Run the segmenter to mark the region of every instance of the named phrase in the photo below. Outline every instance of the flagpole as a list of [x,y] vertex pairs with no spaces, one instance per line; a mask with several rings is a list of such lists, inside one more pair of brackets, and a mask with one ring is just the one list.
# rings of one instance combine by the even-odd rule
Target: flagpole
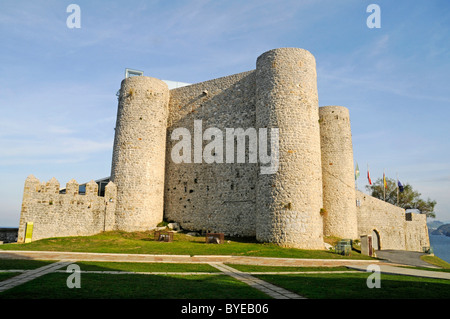
[[397,175],[397,207],[399,204],[399,193],[398,178],[398,172],[396,173]]
[[385,200],[385,170],[383,170],[383,192],[384,202]]

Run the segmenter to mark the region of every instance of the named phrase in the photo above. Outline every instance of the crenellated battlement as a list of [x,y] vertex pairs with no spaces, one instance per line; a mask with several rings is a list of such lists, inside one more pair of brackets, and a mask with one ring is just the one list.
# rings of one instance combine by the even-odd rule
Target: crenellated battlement
[[27,224],[32,221],[34,225],[33,232],[33,240],[50,237],[90,235],[107,230],[113,230],[115,219],[114,215],[117,196],[117,187],[113,182],[109,182],[105,189],[105,196],[98,196],[98,184],[93,180],[85,184],[85,193],[79,194],[80,185],[77,181],[73,179],[66,183],[66,188],[61,191],[59,182],[55,177],[46,182],[42,182],[34,176],[30,174],[25,182],[22,205],[21,217],[19,224],[19,236],[18,241],[23,243]]

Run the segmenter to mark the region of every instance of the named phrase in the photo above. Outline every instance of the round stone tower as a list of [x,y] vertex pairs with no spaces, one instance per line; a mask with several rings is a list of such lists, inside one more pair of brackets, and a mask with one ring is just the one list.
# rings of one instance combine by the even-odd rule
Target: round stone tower
[[123,80],[121,86],[118,109],[112,162],[111,179],[117,186],[117,195],[115,228],[120,230],[129,231],[147,230],[156,226],[163,218],[163,202],[166,137],[166,129],[168,114],[169,90],[167,86],[163,81],[153,78],[141,76],[133,76]]
[[266,52],[257,58],[256,73],[256,124],[258,128],[279,128],[279,161],[278,170],[272,174],[258,174],[257,193],[256,237],[259,241],[272,242],[282,246],[309,249],[323,249],[323,223],[321,214],[322,200],[321,158],[317,84],[315,58],[309,51],[295,48],[281,48]]
[[324,215],[324,235],[352,239],[357,238],[357,226],[356,203],[355,184],[352,140],[349,113],[347,108],[340,106],[325,106],[319,108],[322,160],[323,201]]

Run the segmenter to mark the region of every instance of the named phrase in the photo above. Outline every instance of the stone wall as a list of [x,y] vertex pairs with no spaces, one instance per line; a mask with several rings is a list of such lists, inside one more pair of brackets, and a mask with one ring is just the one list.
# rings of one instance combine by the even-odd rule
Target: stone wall
[[[170,95],[166,150],[165,199],[165,219],[178,222],[183,228],[198,231],[223,232],[230,236],[255,236],[255,207],[256,203],[255,192],[258,164],[249,162],[247,151],[244,163],[237,163],[235,151],[233,164],[225,158],[231,154],[222,151],[226,148],[226,128],[241,129],[255,128],[255,81],[254,72],[250,71],[171,90]],[[222,147],[212,151],[217,153],[216,162],[208,163],[203,160],[203,150],[211,155],[211,151],[204,147],[211,142],[203,139],[202,134],[213,127],[223,133]],[[179,163],[173,161],[172,152],[184,154],[175,146],[183,139],[175,134],[179,128],[186,129],[191,138],[184,152],[191,150],[187,161]],[[194,131],[194,121],[202,124],[198,132]],[[237,139],[234,138],[233,149],[237,150]]]
[[21,214],[19,225],[18,238],[19,243],[24,242],[25,237],[26,225],[29,221],[34,223],[33,229],[32,240],[36,240],[45,238],[67,236],[83,236],[92,235],[104,231],[112,230],[115,222],[116,186],[111,182],[105,187],[105,197],[98,196],[98,185],[93,181],[86,184],[86,194],[79,194],[79,184],[74,180],[69,181],[66,186],[65,194],[60,194],[60,183],[54,178],[47,182],[42,183],[31,174],[25,181]]
[[358,228],[358,236],[371,235],[374,230],[379,234],[379,239],[380,249],[385,250],[390,249],[399,250],[422,251],[423,247],[430,246],[426,221],[426,215],[407,213],[401,208],[390,204],[361,192],[357,190],[356,195],[359,205],[357,206]]
[[[304,248],[323,248],[321,207],[322,209],[322,188],[317,86],[315,60],[308,51],[294,48],[283,48],[266,52],[257,59],[256,70],[246,72],[171,90],[170,95],[166,155],[165,199],[165,218],[181,223],[182,228],[193,230],[223,232],[227,235],[238,236],[255,236],[259,241],[272,242],[285,246]],[[244,163],[239,163],[235,155],[239,147],[237,140],[233,143],[234,157],[231,164],[225,140],[222,148],[213,149],[217,156],[213,163],[207,163],[201,156],[210,151],[206,146],[210,140],[201,134],[212,127],[223,133],[222,139],[226,139],[227,129],[255,129],[258,134],[264,131],[270,140],[275,128],[279,134],[276,138],[279,149],[275,170],[266,174],[267,165],[251,160],[254,150],[249,149],[250,137],[245,140],[246,150]],[[177,135],[179,128],[184,128],[190,137],[192,153],[187,156],[186,161],[179,163],[173,161],[173,151],[180,152],[178,146],[182,137]],[[202,125],[196,136],[195,120]],[[268,156],[273,145],[269,141]],[[267,150],[258,148],[258,155]],[[196,145],[200,147],[200,153],[196,152]]]
[[426,214],[406,213],[405,215],[406,219],[405,226],[405,249],[413,251],[422,251],[424,247],[430,247],[430,244],[428,232],[428,228],[426,222]]

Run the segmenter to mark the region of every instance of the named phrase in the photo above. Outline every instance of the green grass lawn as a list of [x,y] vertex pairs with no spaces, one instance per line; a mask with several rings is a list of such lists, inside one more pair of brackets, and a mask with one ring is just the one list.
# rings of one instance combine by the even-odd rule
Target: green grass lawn
[[391,275],[381,274],[380,288],[368,288],[366,283],[369,273],[330,274],[326,273],[322,274],[297,274],[275,275],[256,275],[256,277],[311,299],[450,299],[450,281],[446,280],[422,278],[409,276]]
[[169,275],[141,275],[137,274],[129,275],[114,275],[81,273],[81,288],[67,288],[66,281],[69,275],[62,273],[52,273],[35,279],[34,280],[0,293],[0,299],[119,299],[245,299],[264,299],[270,297],[265,294],[227,275],[191,275],[187,276]]
[[[208,264],[184,263],[161,263],[157,262],[151,263],[141,262],[143,263],[121,262],[108,262],[86,261],[78,261],[73,264],[79,265],[81,271],[113,271],[136,272],[217,272],[221,272],[218,269]],[[35,269],[54,262],[55,261],[24,260],[0,259],[0,270],[26,270]]]
[[6,280],[19,274],[20,273],[8,272],[0,272],[0,282]]
[[42,267],[54,262],[54,261],[33,260],[21,259],[11,260],[13,259],[0,259],[0,270],[12,270],[10,269],[19,270],[28,270],[37,268]]
[[443,260],[436,256],[426,255],[424,255],[420,258],[426,262],[431,264],[443,268],[440,270],[445,271],[450,271],[450,263],[447,262]]
[[[175,274],[160,275],[81,273],[81,288],[68,288],[66,282],[69,274],[62,271],[46,275],[0,293],[0,299],[42,298],[47,299],[147,299],[255,299],[269,298],[265,294],[229,276],[222,274],[203,274],[207,272],[219,272],[215,267],[205,264],[147,263],[100,262],[75,262],[84,271],[164,272],[198,272],[199,274],[182,276]],[[271,244],[258,243],[251,239],[230,238],[222,245],[206,244],[203,237],[192,237],[177,233],[171,243],[154,241],[152,232],[107,232],[93,236],[44,239],[27,244],[6,244],[1,246],[2,250],[33,250],[114,253],[166,254],[189,255],[221,255],[329,259],[373,259],[353,251],[351,256],[344,256],[323,250],[305,250],[281,247]],[[269,274],[254,275],[264,280],[311,299],[379,299],[429,299],[450,298],[450,281],[406,276],[381,275],[381,288],[368,289],[366,281],[370,273],[339,273],[284,274],[273,275]],[[321,271],[349,270],[344,267],[281,267],[238,265],[232,267],[245,272]],[[20,269],[24,270],[33,269],[47,265],[52,261],[26,260],[0,260],[0,270]],[[0,282],[20,273],[0,272]],[[448,263],[443,263],[439,258],[430,258],[429,262],[437,263],[444,268],[448,267]]]
[[[217,272],[215,268],[206,264],[135,263],[91,262],[77,262],[82,271],[105,271],[148,272],[199,272],[199,274],[182,276],[176,274],[168,275],[119,274],[81,273],[81,288],[68,288],[66,282],[70,273],[64,273],[64,267],[60,272],[48,274],[1,293],[0,299],[143,299],[263,299],[269,297],[261,292],[224,274],[208,275],[201,272]],[[254,276],[310,299],[450,299],[450,281],[409,276],[381,275],[381,288],[368,288],[366,282],[370,274],[365,272],[354,273],[321,273],[299,274],[263,274]],[[245,272],[290,271],[302,271],[307,272],[349,270],[344,267],[284,267],[241,265],[232,265],[232,267]],[[10,269],[29,269],[38,266],[37,261],[18,261],[17,267],[13,267],[14,259],[8,262]],[[0,281],[9,278],[15,274],[0,272]]]
[[247,272],[304,272],[327,271],[349,271],[348,267],[341,266],[343,267],[302,267],[280,266],[272,266],[250,265],[228,264],[227,265],[240,271]]
[[141,263],[119,262],[90,262],[84,261],[82,262],[76,262],[76,264],[80,266],[80,271],[113,271],[136,272],[200,272],[217,273],[221,271],[214,267],[213,267],[208,264],[182,263]]
[[370,257],[362,255],[354,250],[351,256],[344,256],[325,250],[306,250],[290,248],[284,248],[273,244],[261,243],[256,242],[252,239],[235,238],[227,239],[226,243],[220,245],[212,244],[206,244],[204,237],[193,237],[179,233],[175,233],[173,242],[167,243],[153,240],[153,232],[135,232],[131,233],[115,231],[116,232],[107,232],[92,236],[55,238],[39,240],[31,243],[23,244],[3,244],[1,250],[35,250],[58,251],[84,252],[142,254],[164,254],[187,255],[224,255],[278,257],[283,258],[306,258],[329,259],[371,259]]
[[1,272],[3,270],[30,270],[34,269],[53,263],[53,261],[30,260],[16,260],[4,259],[0,259],[0,278],[0,282],[21,274],[21,272]]

